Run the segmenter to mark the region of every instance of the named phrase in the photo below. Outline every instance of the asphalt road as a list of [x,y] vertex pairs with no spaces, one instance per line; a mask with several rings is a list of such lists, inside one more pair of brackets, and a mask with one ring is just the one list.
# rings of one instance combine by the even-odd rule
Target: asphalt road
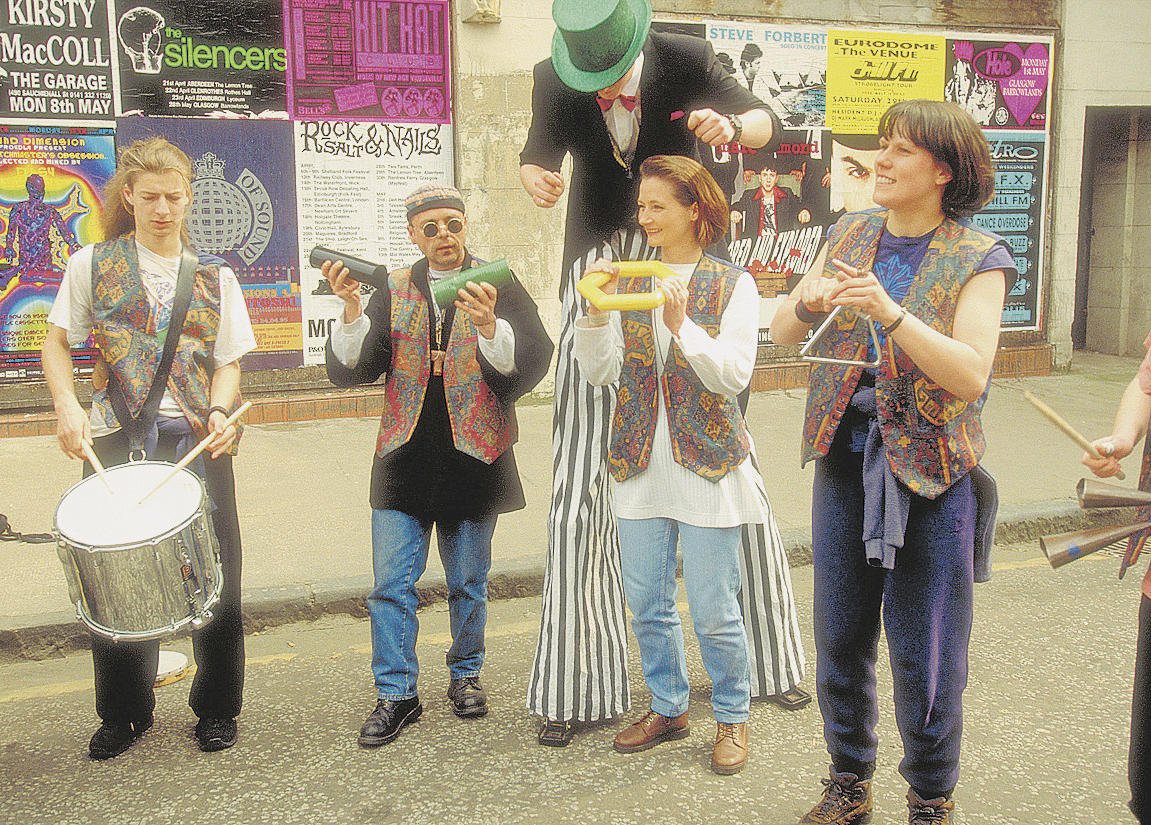
[[[127,754],[103,764],[88,760],[85,743],[97,724],[92,705],[91,666],[87,655],[0,664],[0,823],[84,823],[405,823],[669,823],[793,823],[817,797],[827,765],[817,707],[793,713],[762,703],[753,704],[750,763],[737,777],[718,777],[707,769],[714,726],[709,707],[707,679],[688,631],[693,694],[691,737],[627,757],[611,751],[611,737],[628,719],[582,732],[566,750],[544,749],[535,744],[536,723],[524,708],[525,683],[537,631],[539,598],[500,600],[491,604],[485,679],[493,710],[482,720],[457,721],[446,705],[447,611],[443,602],[423,610],[420,649],[425,716],[389,746],[368,751],[355,744],[356,729],[373,705],[367,621],[340,615],[284,626],[248,637],[247,687],[237,747],[217,754],[201,754],[190,733],[195,720],[186,704],[189,679],[158,689],[156,724]],[[966,823],[1092,825],[1134,822],[1126,811],[1126,757],[1139,575],[1116,582],[1117,560],[1100,554],[1052,572],[1035,546],[997,548],[995,578],[976,589],[976,617],[966,709],[963,776],[956,795]],[[891,711],[891,686],[885,648],[880,650],[881,742],[876,781],[877,823],[906,823],[905,784],[896,769],[901,750]],[[815,654],[810,638],[811,567],[792,570],[812,668]],[[631,681],[635,711],[647,702],[633,643]],[[190,653],[186,639],[169,646]]]

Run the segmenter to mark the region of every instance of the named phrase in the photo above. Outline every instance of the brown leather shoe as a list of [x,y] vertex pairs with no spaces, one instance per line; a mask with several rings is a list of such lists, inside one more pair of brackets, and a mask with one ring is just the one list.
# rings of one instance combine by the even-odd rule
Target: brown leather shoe
[[746,763],[748,751],[748,742],[747,723],[725,723],[719,722],[713,751],[711,766],[714,773],[722,775],[732,775],[742,770]]
[[613,746],[616,751],[622,753],[632,753],[648,749],[662,742],[685,738],[691,730],[686,713],[674,718],[665,717],[653,711],[649,711],[645,716],[616,735]]

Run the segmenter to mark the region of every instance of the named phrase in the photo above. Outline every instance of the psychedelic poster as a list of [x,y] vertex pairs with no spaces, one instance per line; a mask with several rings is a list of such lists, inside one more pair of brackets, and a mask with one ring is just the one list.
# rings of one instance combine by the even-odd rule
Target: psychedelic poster
[[825,108],[827,61],[827,31],[810,27],[785,26],[725,21],[707,23],[707,37],[724,67],[778,115],[785,128],[792,129],[822,127],[825,122]]
[[1001,328],[1008,330],[1038,329],[1041,288],[1041,271],[1043,240],[1043,214],[1045,170],[1045,139],[1043,133],[1032,131],[997,132],[988,130],[985,134],[990,144],[995,173],[995,194],[991,202],[972,218],[976,225],[1002,236],[1014,254],[1018,275],[1014,283],[1008,283]]
[[283,0],[285,39],[289,52],[288,89],[292,119],[340,119],[374,121],[448,123],[450,119],[449,3],[445,0]]
[[969,40],[948,40],[947,71],[943,99],[960,104],[981,126],[993,128],[1046,130],[1047,122],[1051,63],[1050,45],[1044,42]]
[[77,0],[65,3],[30,0],[0,0],[0,19],[5,23],[0,29],[0,121],[16,119],[23,123],[44,123],[66,120],[70,123],[110,123],[114,116],[113,59],[109,28],[110,0]]
[[856,134],[876,133],[881,114],[894,102],[913,98],[942,99],[944,76],[946,39],[941,36],[915,33],[832,30],[828,33],[827,61],[827,125],[835,131]]
[[139,138],[156,134],[165,136],[186,152],[194,165],[193,206],[187,223],[197,251],[208,259],[231,267],[238,276],[259,347],[243,359],[245,369],[278,369],[302,365],[301,316],[296,242],[295,183],[292,172],[291,125],[283,121],[211,120],[184,118],[132,118],[123,120],[117,134],[117,144],[124,146]]
[[281,9],[278,0],[200,0],[196,3],[162,0],[117,0],[116,30],[121,88],[117,115],[164,115],[287,119],[285,70],[288,62],[283,44]]
[[[101,191],[114,172],[115,151],[112,127],[13,126],[0,124],[0,339],[0,382],[42,377],[39,354],[47,329],[47,318],[71,253],[83,245],[101,240]],[[89,347],[73,350],[74,362],[81,373],[91,372],[95,351]]]
[[451,127],[435,124],[362,123],[335,121],[304,121],[295,123],[295,164],[298,187],[299,258],[303,266],[301,276],[304,325],[304,364],[324,364],[324,346],[334,319],[342,312],[343,304],[317,269],[308,264],[310,250],[318,245],[384,265],[390,270],[410,265],[421,255],[408,236],[403,200],[410,191],[424,183],[453,183],[453,141]]

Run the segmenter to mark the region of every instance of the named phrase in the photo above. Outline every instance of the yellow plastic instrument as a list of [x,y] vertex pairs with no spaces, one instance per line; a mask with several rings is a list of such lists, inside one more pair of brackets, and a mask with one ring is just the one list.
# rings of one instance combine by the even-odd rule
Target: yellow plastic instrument
[[[611,272],[595,271],[587,274],[577,282],[576,288],[591,304],[601,311],[622,310],[649,310],[664,304],[663,292],[657,289],[646,292],[619,294],[605,294],[601,289],[612,277]],[[661,279],[665,277],[676,277],[676,272],[659,260],[613,262],[618,269],[620,278],[652,277]]]

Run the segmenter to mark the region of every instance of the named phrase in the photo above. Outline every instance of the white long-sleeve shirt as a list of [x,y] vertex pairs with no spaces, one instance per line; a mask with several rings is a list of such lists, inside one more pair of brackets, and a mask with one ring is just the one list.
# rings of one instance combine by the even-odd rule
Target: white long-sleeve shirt
[[[663,517],[702,527],[728,527],[767,520],[768,510],[762,482],[750,456],[716,483],[708,480],[675,462],[661,381],[657,385],[656,430],[648,468],[623,482],[612,481],[613,509],[619,518],[640,519]],[[652,310],[652,321],[658,353],[656,360],[656,373],[662,376],[674,337],[694,371],[708,391],[734,397],[746,387],[752,375],[757,344],[759,311],[759,293],[750,274],[741,275],[721,318],[719,331],[715,339],[688,317],[675,337],[663,321],[663,307]],[[577,320],[573,348],[576,359],[590,384],[605,385],[618,381],[623,363],[623,336],[619,313],[612,313],[607,324],[593,326],[586,317]],[[687,281],[694,271],[694,264],[668,265]]]

